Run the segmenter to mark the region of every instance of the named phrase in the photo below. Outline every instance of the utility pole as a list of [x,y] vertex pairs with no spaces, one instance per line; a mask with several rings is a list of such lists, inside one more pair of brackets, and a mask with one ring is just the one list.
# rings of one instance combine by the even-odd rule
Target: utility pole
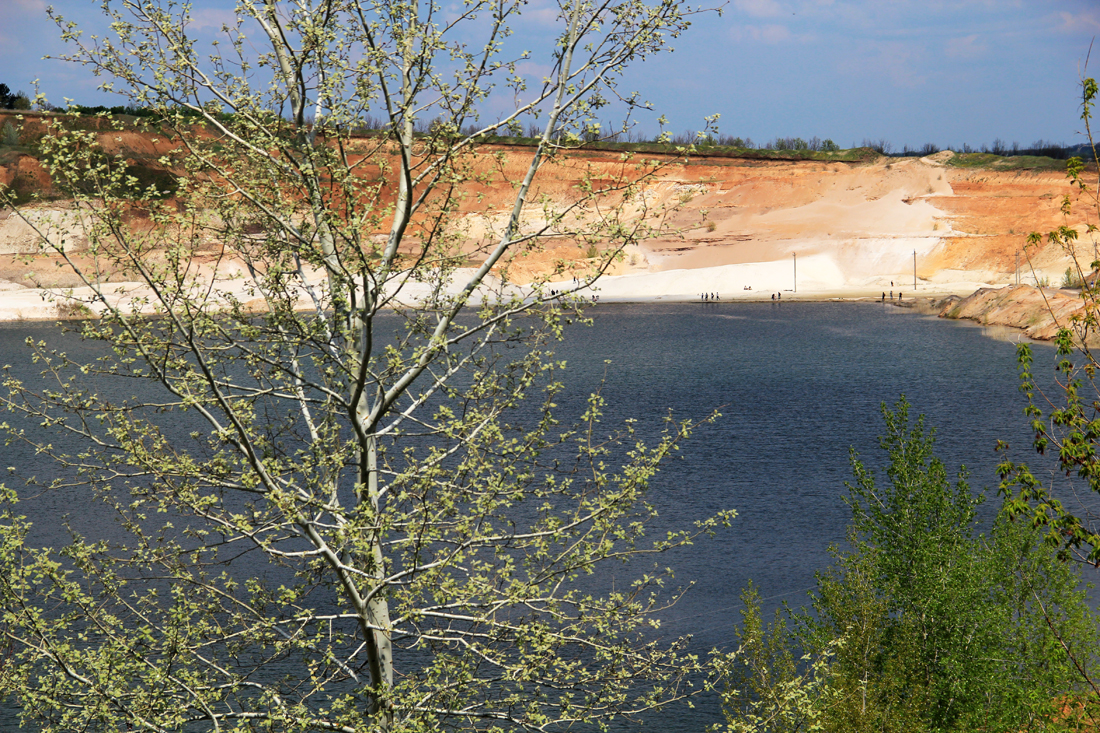
[[793,276],[794,292],[797,293],[797,254],[792,252],[793,264]]
[[915,293],[917,289],[917,254],[914,248],[913,255],[913,268],[914,285],[913,287]]
[[1015,283],[1017,286],[1020,284],[1019,257],[1020,253],[1018,249],[1016,252],[1016,260]]

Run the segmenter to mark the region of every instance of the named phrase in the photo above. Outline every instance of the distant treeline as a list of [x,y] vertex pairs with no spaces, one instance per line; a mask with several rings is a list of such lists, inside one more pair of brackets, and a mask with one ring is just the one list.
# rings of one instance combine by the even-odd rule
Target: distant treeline
[[[1025,147],[1016,142],[1008,143],[997,137],[991,145],[975,147],[965,143],[959,147],[942,147],[933,143],[926,143],[919,147],[912,147],[906,144],[898,151],[889,140],[864,138],[859,144],[853,144],[851,148],[868,148],[882,155],[894,157],[922,157],[949,149],[957,153],[988,153],[1003,157],[1018,156],[1038,156],[1056,159],[1066,159],[1086,153],[1086,145],[1070,145],[1040,139]],[[675,135],[667,135],[667,141],[677,145],[687,145],[694,144],[697,148],[724,147],[766,151],[784,151],[835,152],[841,150],[840,146],[831,139],[791,137],[777,137],[758,145],[752,138],[716,133],[701,133],[689,130]],[[585,136],[590,142],[657,143],[661,138],[646,135],[636,130],[599,135],[589,134]],[[528,130],[527,137],[536,137],[542,132],[538,127],[531,125]]]
[[863,139],[862,147],[869,147],[884,155],[899,157],[921,157],[933,154],[945,149],[964,154],[977,153],[991,154],[1004,157],[1021,156],[1038,156],[1056,159],[1067,159],[1074,156],[1079,156],[1086,151],[1086,145],[1071,146],[1063,143],[1039,139],[1025,148],[1017,142],[1008,143],[996,137],[991,145],[982,144],[979,148],[965,143],[958,147],[951,146],[943,148],[933,143],[926,143],[917,149],[906,145],[899,151],[895,151],[890,142],[882,139],[876,140]]
[[[96,115],[105,114],[113,116],[119,116],[123,115],[150,119],[163,117],[163,113],[157,110],[149,108],[132,106],[112,106],[114,107],[75,105],[68,107],[63,107],[52,105],[47,105],[45,111],[64,113],[74,113],[82,115]],[[196,117],[200,116],[199,112],[183,107],[174,109],[182,115]]]
[[[851,148],[868,148],[882,155],[894,157],[921,157],[947,150],[965,154],[984,153],[1005,157],[1018,156],[1038,156],[1056,159],[1066,159],[1086,153],[1087,145],[1071,145],[1040,139],[1025,147],[1016,142],[1008,143],[998,138],[990,145],[983,144],[978,148],[965,143],[958,147],[942,147],[934,143],[926,143],[919,147],[912,147],[906,144],[898,151],[888,140],[864,138],[859,144],[853,144]],[[697,147],[731,147],[760,150],[779,151],[817,151],[832,152],[842,149],[830,139],[821,139],[815,136],[807,140],[797,137],[778,137],[758,146],[750,137],[743,138],[729,135],[701,135],[688,131],[670,138],[673,143],[684,145],[694,142]],[[626,142],[645,142],[641,139],[632,140]],[[611,136],[616,142],[619,136]]]
[[[636,128],[618,131],[609,126],[583,131],[577,136],[586,142],[651,144],[664,142],[679,146],[694,145],[698,148],[729,148],[766,151],[817,152],[835,152],[843,149],[829,138],[776,137],[762,144],[756,143],[752,138],[718,133],[701,133],[689,130],[676,134],[649,135]],[[1040,139],[1025,147],[1015,141],[1010,144],[997,137],[992,143],[974,147],[967,143],[957,146],[942,147],[930,142],[914,148],[906,143],[899,151],[889,140],[864,138],[858,145],[853,143],[852,148],[868,148],[882,155],[894,157],[922,157],[949,149],[958,153],[985,153],[1004,157],[1019,156],[1037,156],[1063,160],[1088,153],[1085,145],[1073,145]],[[132,106],[116,106],[112,107],[76,105],[68,108],[50,107],[49,111],[78,113],[84,115],[110,114],[152,119],[163,117],[163,113],[154,109]],[[534,139],[542,136],[542,128],[533,122],[522,128],[514,123],[489,132],[494,136]],[[366,114],[350,132],[364,135],[377,134],[387,128],[387,120]],[[419,119],[414,127],[416,134],[428,134],[441,121]],[[472,135],[483,129],[483,125],[469,124],[454,132],[465,135]],[[199,117],[200,112],[180,106],[172,111],[188,117]]]
[[[694,145],[698,148],[716,147],[776,151],[834,152],[841,150],[840,146],[831,139],[822,139],[816,136],[806,140],[799,137],[778,137],[759,145],[750,138],[717,133],[704,133],[688,130],[677,134],[665,133],[655,136],[649,135],[637,129],[603,132],[611,126],[597,131],[586,131],[579,136],[588,142],[633,143],[656,143],[665,142],[680,146]],[[527,129],[527,137],[533,138],[541,135],[541,129],[538,125],[530,124]]]
[[29,110],[32,106],[31,101],[26,93],[22,91],[12,92],[9,87],[5,84],[0,83],[0,109],[20,110]]

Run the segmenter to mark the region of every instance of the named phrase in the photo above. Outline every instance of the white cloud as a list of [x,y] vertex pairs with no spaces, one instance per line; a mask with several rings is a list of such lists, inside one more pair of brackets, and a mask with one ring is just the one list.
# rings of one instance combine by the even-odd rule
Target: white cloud
[[523,6],[522,14],[514,21],[516,25],[536,29],[545,34],[551,26],[555,31],[560,24],[562,11],[558,4],[549,0],[532,0]]
[[561,11],[556,8],[537,8],[539,9],[528,10],[523,14],[523,19],[528,22],[533,22],[541,25],[546,24],[554,25],[560,22],[561,18]]
[[1100,31],[1100,11],[1094,10],[1088,10],[1078,13],[1060,12],[1059,17],[1061,21],[1060,30],[1075,34],[1080,34],[1091,28],[1093,32]]
[[892,88],[913,89],[925,86],[929,79],[927,67],[926,50],[921,44],[898,41],[875,41],[856,43],[837,62],[838,75],[847,80],[850,85],[887,83]]
[[743,25],[731,27],[730,34],[734,41],[750,41],[768,44],[778,44],[788,40],[793,36],[786,26],[778,24],[766,24],[764,25]]
[[7,0],[16,11],[30,13],[44,13],[47,7],[45,0]]
[[537,90],[541,85],[543,81],[553,73],[553,68],[550,64],[540,63],[532,61],[524,61],[516,64],[516,73],[527,80],[529,90]]
[[750,16],[759,18],[776,17],[784,13],[783,9],[776,0],[734,0],[734,7],[738,10]]
[[946,56],[950,58],[961,59],[969,59],[976,58],[985,54],[987,50],[987,46],[979,41],[977,34],[973,34],[963,37],[949,39],[944,45],[944,51]]
[[216,31],[221,29],[223,25],[234,28],[238,21],[238,15],[232,10],[206,8],[193,10],[191,27],[198,30],[209,29]]

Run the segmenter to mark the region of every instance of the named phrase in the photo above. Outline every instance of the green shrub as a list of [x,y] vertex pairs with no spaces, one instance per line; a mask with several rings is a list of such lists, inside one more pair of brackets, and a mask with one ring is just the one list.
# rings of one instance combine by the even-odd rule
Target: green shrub
[[[1082,691],[1081,669],[1091,674],[1098,647],[1097,617],[1087,604],[1077,567],[1060,561],[1039,530],[1000,514],[984,534],[979,534],[976,510],[983,497],[972,494],[964,472],[952,483],[943,464],[933,454],[933,432],[925,430],[922,417],[911,425],[904,397],[892,410],[882,407],[887,429],[879,444],[890,455],[884,483],[879,481],[852,452],[854,479],[846,499],[852,515],[846,551],[833,548],[833,565],[819,574],[810,612],[789,612],[790,625],[778,621],[766,630],[759,623],[759,602],[748,594],[739,671],[729,672],[724,700],[730,731],[765,730],[745,724],[754,718],[799,721],[836,733],[882,731],[1021,731],[1042,728],[1056,717],[1056,704]],[[797,729],[793,725],[768,727],[773,731]]]
[[41,192],[37,190],[37,184],[33,177],[24,173],[18,173],[6,188],[0,185],[0,190],[5,198],[15,205],[22,205],[30,202]]
[[12,125],[10,121],[5,121],[2,128],[0,128],[0,145],[12,147],[20,145],[20,135],[18,130]]
[[1079,272],[1073,266],[1066,269],[1061,282],[1061,287],[1066,288],[1080,288],[1082,285],[1082,280]]

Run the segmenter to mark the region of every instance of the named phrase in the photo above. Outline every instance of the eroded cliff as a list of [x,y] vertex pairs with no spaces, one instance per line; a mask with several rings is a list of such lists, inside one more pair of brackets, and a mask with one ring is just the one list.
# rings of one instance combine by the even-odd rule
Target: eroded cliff
[[[529,199],[539,204],[526,213],[523,226],[534,228],[551,212],[567,210],[586,186],[622,183],[637,174],[636,166],[660,168],[622,208],[624,221],[662,227],[664,233],[632,243],[601,286],[605,297],[696,297],[700,291],[717,292],[724,298],[758,297],[771,291],[795,290],[800,297],[870,297],[894,290],[916,295],[971,292],[977,288],[1026,282],[1057,284],[1075,259],[1085,269],[1094,258],[1094,244],[1083,233],[1075,253],[1047,244],[1020,255],[1028,231],[1047,231],[1065,222],[1061,209],[1064,196],[1077,203],[1078,194],[1060,170],[1012,168],[1014,161],[993,161],[984,167],[966,167],[948,152],[929,157],[846,162],[767,160],[696,155],[684,162],[648,153],[627,161],[616,151],[583,150],[556,157],[543,168]],[[471,262],[500,234],[518,181],[526,170],[531,150],[523,147],[485,145],[465,162],[469,173],[454,226],[460,230]],[[71,285],[71,279],[45,257],[27,257],[37,250],[38,233],[21,218],[0,212],[0,290]],[[31,222],[45,230],[65,218],[65,200],[48,200],[53,186],[28,147],[0,149],[0,182],[46,194],[46,201],[29,204]],[[511,263],[510,278],[521,282],[569,263],[584,264],[592,243],[578,240],[564,229]],[[138,132],[96,131],[100,145],[151,177],[161,174],[156,162],[172,148],[168,141]],[[382,215],[370,235],[382,236],[389,223]],[[378,175],[377,166],[363,165],[363,176]],[[77,231],[69,246],[78,252],[82,239]],[[383,185],[378,205],[390,203]],[[623,204],[617,193],[604,203]]]

